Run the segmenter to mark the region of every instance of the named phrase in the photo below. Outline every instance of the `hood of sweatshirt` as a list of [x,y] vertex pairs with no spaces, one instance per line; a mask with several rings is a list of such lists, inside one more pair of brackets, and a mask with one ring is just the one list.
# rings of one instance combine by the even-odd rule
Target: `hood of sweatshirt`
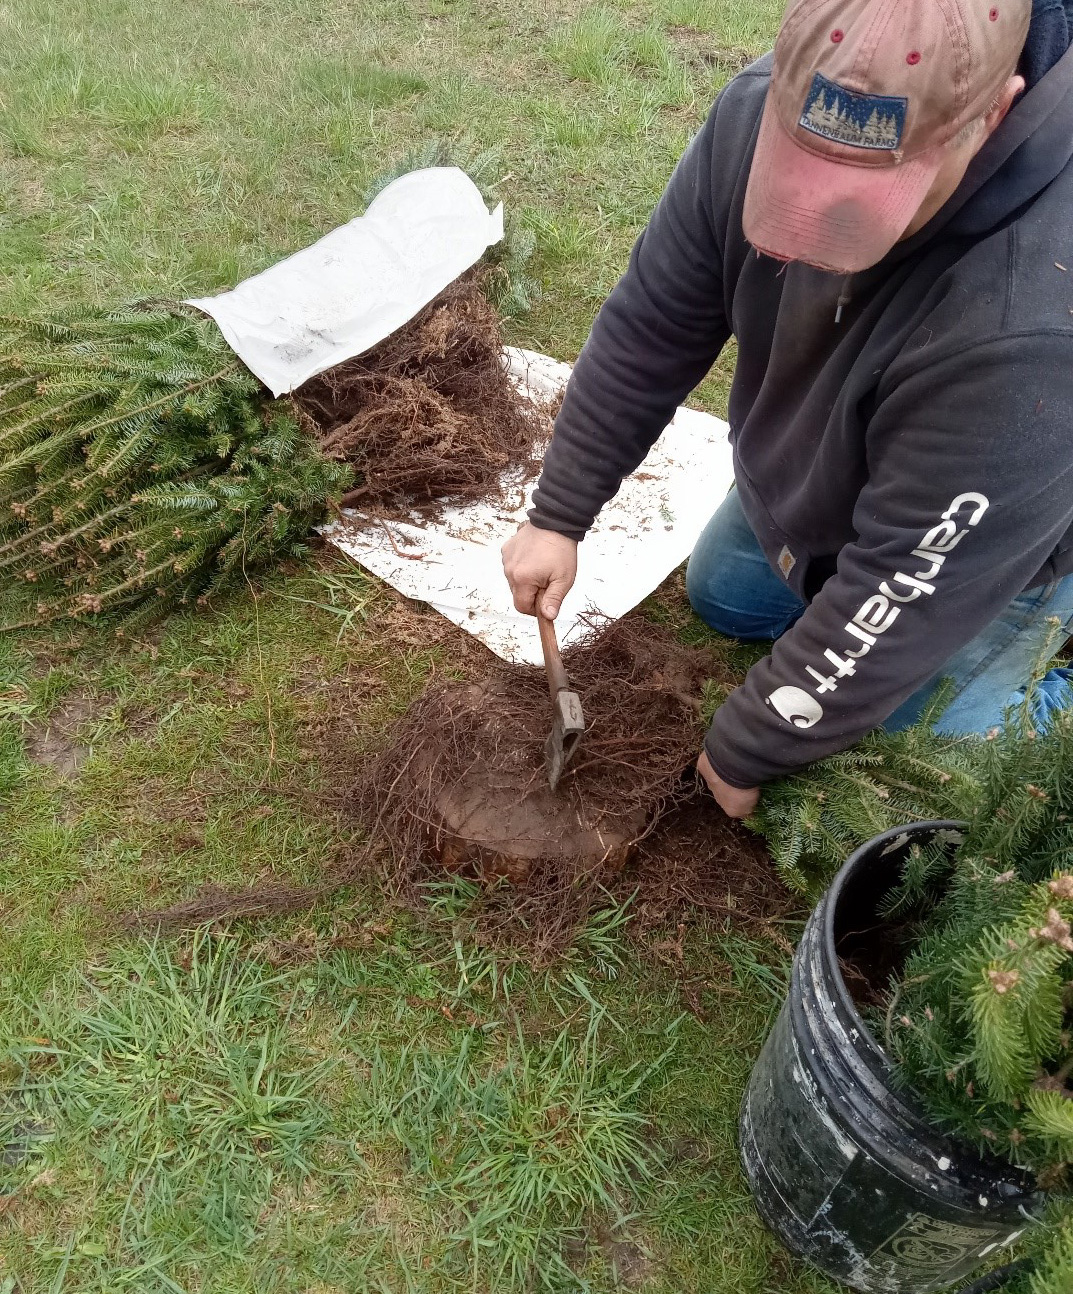
[[1021,62],[1021,71],[1031,89],[1052,69],[1073,43],[1073,0],[1034,0],[1030,29]]

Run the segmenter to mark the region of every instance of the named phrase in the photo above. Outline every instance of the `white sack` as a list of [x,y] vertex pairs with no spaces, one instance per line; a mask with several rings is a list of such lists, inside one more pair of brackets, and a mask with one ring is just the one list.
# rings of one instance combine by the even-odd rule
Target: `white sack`
[[415,171],[394,181],[377,196],[364,215],[333,231],[312,245],[218,296],[187,301],[214,318],[230,346],[276,397],[292,390],[312,376],[364,352],[402,326],[503,237],[503,206],[489,213],[477,187],[460,168],[448,167]]
[[[616,620],[639,603],[689,556],[703,528],[732,485],[733,471],[728,424],[705,413],[681,408],[644,464],[605,508],[579,550],[579,574],[557,621],[560,642],[568,644],[586,632],[580,617],[588,611]],[[525,519],[535,479],[510,481],[504,502],[483,502],[447,511],[440,522],[363,524],[360,512],[322,529],[324,537],[408,597],[427,602],[507,661],[540,665],[542,656],[535,620],[517,613],[502,571],[500,548]],[[544,398],[566,384],[571,367],[532,352],[510,349],[511,370],[521,386]]]

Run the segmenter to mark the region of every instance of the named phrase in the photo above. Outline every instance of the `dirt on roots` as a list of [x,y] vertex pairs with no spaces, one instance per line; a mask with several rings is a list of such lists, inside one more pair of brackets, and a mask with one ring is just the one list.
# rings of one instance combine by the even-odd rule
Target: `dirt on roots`
[[408,323],[367,352],[305,382],[292,397],[302,421],[328,456],[355,468],[358,484],[342,498],[343,505],[381,516],[405,514],[494,497],[501,489],[501,478],[512,469],[535,469],[538,452],[551,433],[551,409],[524,399],[508,374],[498,314],[485,294],[485,273],[479,268],[460,277]]
[[468,683],[436,683],[395,725],[384,748],[349,765],[344,816],[363,840],[317,885],[297,887],[268,879],[238,894],[213,887],[173,907],[132,917],[135,924],[178,928],[239,917],[273,916],[303,910],[359,878],[377,878],[394,900],[422,908],[430,886],[454,873],[482,882],[466,916],[473,938],[523,948],[535,960],[547,960],[566,947],[593,908],[631,898],[638,927],[651,930],[698,911],[767,930],[797,907],[781,884],[759,838],[720,813],[692,767],[703,735],[702,711],[705,686],[732,682],[716,652],[682,646],[670,632],[635,614],[599,629],[566,653],[566,665],[584,704],[588,731],[553,797],[547,787],[543,752],[551,711],[544,671],[489,661]]
[[492,662],[476,684],[446,683],[430,690],[401,721],[388,747],[371,764],[362,783],[357,811],[389,845],[400,874],[432,857],[451,869],[469,868],[487,878],[502,875],[519,882],[543,862],[563,867],[573,860],[604,870],[619,870],[657,819],[689,793],[687,771],[700,745],[702,693],[718,664],[709,653],[679,645],[669,634],[636,615],[593,630],[587,640],[565,652],[565,664],[584,707],[587,732],[553,795],[547,784],[543,750],[551,722],[551,704],[544,670]]

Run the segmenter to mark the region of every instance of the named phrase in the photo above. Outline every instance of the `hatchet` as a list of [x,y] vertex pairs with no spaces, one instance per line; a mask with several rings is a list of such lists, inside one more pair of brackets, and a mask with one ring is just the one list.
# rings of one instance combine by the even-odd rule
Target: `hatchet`
[[538,612],[537,617],[552,703],[552,727],[545,745],[545,760],[550,788],[554,792],[564,770],[576,751],[585,730],[585,722],[580,698],[572,687],[566,672],[558,646],[554,623]]

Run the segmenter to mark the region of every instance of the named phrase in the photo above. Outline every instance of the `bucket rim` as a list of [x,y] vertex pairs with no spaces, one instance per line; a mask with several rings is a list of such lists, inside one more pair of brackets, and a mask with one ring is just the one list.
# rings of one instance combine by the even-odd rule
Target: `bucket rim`
[[880,846],[889,846],[918,834],[935,834],[941,831],[964,833],[968,825],[964,820],[926,820],[889,828],[858,847],[847,859],[832,882],[823,899],[822,936],[825,957],[831,976],[831,986],[838,997],[839,1004],[860,1034],[869,1040],[888,1065],[894,1063],[860,1013],[846,985],[839,962],[835,926],[843,891],[848,883],[862,867],[888,852]]
[[[825,991],[841,1016],[843,1027],[858,1034],[854,1050],[868,1069],[867,1053],[871,1053],[889,1077],[896,1069],[895,1062],[860,1013],[846,985],[839,962],[836,938],[836,920],[845,887],[858,876],[862,869],[917,836],[951,833],[950,845],[963,840],[969,824],[962,820],[941,819],[918,821],[885,830],[854,850],[838,873],[812,916],[814,946],[823,966]],[[926,1144],[925,1129],[932,1139],[955,1147],[963,1167],[972,1161],[981,1172],[1017,1187],[1019,1205],[1022,1209],[1041,1199],[1034,1175],[1003,1157],[981,1151],[935,1125],[923,1112],[910,1091],[905,1094],[908,1111],[921,1126],[916,1136]],[[888,1078],[881,1080],[893,1097],[896,1093]]]

